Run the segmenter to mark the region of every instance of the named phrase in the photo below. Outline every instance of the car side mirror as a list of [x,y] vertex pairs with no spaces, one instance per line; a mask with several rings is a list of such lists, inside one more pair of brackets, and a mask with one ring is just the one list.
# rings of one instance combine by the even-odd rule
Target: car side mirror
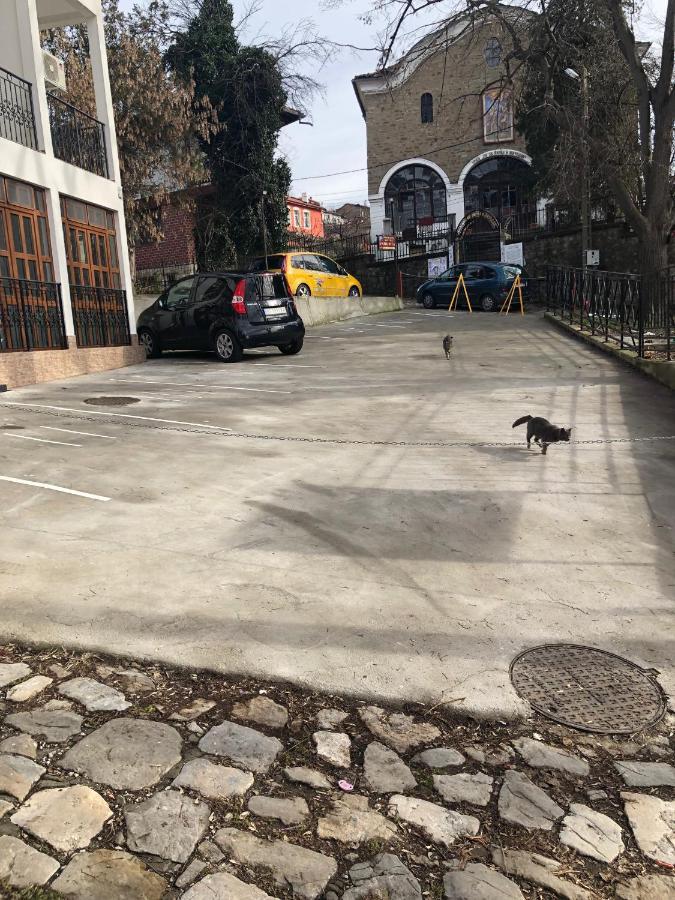
[[166,309],[166,295],[160,295],[160,296],[157,301],[157,305],[158,309]]

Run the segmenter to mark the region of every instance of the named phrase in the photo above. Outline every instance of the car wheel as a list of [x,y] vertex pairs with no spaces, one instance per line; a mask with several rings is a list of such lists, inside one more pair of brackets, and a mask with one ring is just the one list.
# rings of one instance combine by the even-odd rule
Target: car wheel
[[311,296],[311,291],[308,285],[301,283],[297,288],[295,293],[297,297],[307,297]]
[[349,290],[348,295],[351,297],[360,297],[360,292],[358,287],[354,285]]
[[303,345],[303,340],[304,339],[300,338],[287,344],[279,345],[279,349],[283,355],[295,355],[299,353],[302,349]]
[[144,347],[146,354],[146,358],[156,358],[160,356],[162,351],[159,347],[158,343],[153,334],[148,329],[143,329],[138,332],[138,340],[140,345]]
[[435,307],[435,298],[430,294],[428,293],[423,296],[422,304],[425,309],[431,309]]
[[241,346],[232,333],[226,330],[222,330],[217,332],[214,338],[214,348],[217,356],[223,362],[229,363],[241,360],[243,354]]
[[489,294],[483,294],[480,299],[480,306],[483,311],[487,312],[494,311],[497,305],[495,298]]

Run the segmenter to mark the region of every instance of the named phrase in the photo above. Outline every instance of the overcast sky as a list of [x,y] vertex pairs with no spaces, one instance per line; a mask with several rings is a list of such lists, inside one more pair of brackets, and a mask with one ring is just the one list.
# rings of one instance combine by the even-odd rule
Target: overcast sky
[[[377,52],[357,52],[345,49],[323,69],[314,73],[325,86],[325,96],[315,98],[306,113],[313,126],[295,124],[282,129],[279,148],[289,161],[294,177],[292,189],[295,194],[307,192],[329,206],[338,206],[345,202],[364,202],[367,196],[365,124],[350,82],[354,75],[375,70],[378,58]],[[337,8],[323,8],[334,4],[315,0],[261,0],[261,10],[249,23],[244,39],[273,35],[302,19],[312,18],[319,32],[335,41],[369,48],[377,44],[378,23],[365,24],[360,17],[373,7],[371,0],[346,0]],[[648,0],[644,5],[638,37],[649,40],[658,35],[658,23],[663,21],[667,0]],[[238,17],[250,6],[250,0],[232,0]],[[360,169],[349,174],[318,178],[306,177]],[[448,9],[457,5],[448,0]],[[123,5],[131,5],[131,0],[123,1]],[[438,19],[438,7],[433,16]]]

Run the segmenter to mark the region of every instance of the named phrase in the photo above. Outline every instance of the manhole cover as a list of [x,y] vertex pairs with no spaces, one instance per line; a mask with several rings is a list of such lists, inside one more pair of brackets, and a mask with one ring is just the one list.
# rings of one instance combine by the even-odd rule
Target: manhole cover
[[85,404],[100,406],[121,406],[134,404],[140,402],[140,398],[120,396],[102,396],[100,397],[84,399]]
[[510,673],[512,684],[519,695],[530,703],[533,708],[552,720],[580,730],[603,733],[635,733],[657,722],[665,713],[665,699],[656,681],[632,662],[605,651],[583,646],[562,644],[541,646],[524,651],[512,661]]

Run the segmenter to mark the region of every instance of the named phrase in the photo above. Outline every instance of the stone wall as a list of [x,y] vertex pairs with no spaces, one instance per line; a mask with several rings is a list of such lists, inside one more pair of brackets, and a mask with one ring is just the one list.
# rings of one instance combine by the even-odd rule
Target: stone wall
[[[523,253],[528,271],[534,277],[545,275],[546,265],[566,265],[580,267],[582,262],[581,235],[580,229],[547,235],[543,235],[524,241]],[[639,268],[639,247],[636,237],[630,233],[623,223],[608,225],[597,225],[592,228],[590,247],[600,250],[600,269],[608,271],[625,272],[637,272]],[[671,259],[675,262],[675,244],[671,248]]]
[[137,344],[137,336],[133,334],[131,346],[77,348],[75,337],[68,337],[68,349],[5,353],[0,354],[0,384],[6,385],[7,389],[123,367],[143,362],[146,358],[145,350]]

